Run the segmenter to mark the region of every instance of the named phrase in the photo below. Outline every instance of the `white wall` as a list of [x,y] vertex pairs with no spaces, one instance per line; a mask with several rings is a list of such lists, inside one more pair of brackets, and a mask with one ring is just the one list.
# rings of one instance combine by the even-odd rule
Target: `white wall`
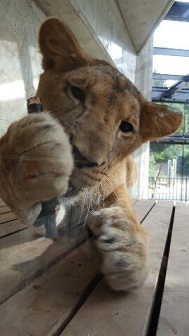
[[26,113],[26,99],[34,94],[37,80],[41,71],[41,65],[40,56],[38,52],[37,37],[39,27],[45,16],[38,8],[32,0],[1,0],[0,3],[0,136],[4,133],[10,123],[16,119],[18,119]]

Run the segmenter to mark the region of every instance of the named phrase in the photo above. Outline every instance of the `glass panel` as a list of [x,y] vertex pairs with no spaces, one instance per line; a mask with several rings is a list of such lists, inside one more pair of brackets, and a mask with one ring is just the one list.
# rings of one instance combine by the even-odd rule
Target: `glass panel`
[[[189,201],[189,144],[177,144],[170,143],[174,139],[170,137],[170,142],[168,143],[151,143],[150,148],[149,186],[149,198],[177,200]],[[189,50],[189,40],[187,37],[187,33],[189,30],[189,22],[183,22],[171,21],[163,20],[154,33],[154,47],[180,49]],[[189,72],[189,57],[184,57],[165,55],[153,55],[153,72],[161,74],[180,75],[187,75]],[[181,142],[183,136],[186,140],[189,136],[189,104],[167,103],[170,108],[179,111],[183,114],[183,126],[176,132],[174,140]],[[175,84],[178,80],[166,80],[159,78],[161,79],[153,79],[153,86],[167,88]],[[189,2],[189,0],[180,0],[180,2]]]

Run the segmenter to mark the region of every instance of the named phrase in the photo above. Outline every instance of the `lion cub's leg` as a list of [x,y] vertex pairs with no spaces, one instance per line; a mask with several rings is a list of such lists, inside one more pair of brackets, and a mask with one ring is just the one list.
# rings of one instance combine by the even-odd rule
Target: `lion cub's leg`
[[115,205],[108,208],[101,209],[97,211],[93,212],[92,216],[88,219],[88,225],[95,237],[93,240],[96,247],[100,253],[102,258],[101,263],[101,270],[104,275],[106,280],[112,289],[117,290],[130,290],[142,285],[148,274],[147,251],[147,236],[144,230],[136,220],[131,209],[124,208],[120,206]]

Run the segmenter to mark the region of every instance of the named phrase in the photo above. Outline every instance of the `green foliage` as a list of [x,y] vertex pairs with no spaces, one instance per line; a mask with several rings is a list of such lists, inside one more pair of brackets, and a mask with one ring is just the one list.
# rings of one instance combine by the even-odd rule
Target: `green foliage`
[[154,152],[154,158],[157,164],[157,162],[165,161],[165,153],[163,152]]
[[[153,79],[153,87],[166,87],[166,80],[160,79]],[[154,73],[157,73],[156,69],[155,71],[154,69]]]
[[[182,156],[182,150],[183,152],[182,145],[165,144],[159,143],[151,143],[150,146],[150,150],[154,155],[154,156],[156,163],[162,162],[173,159],[177,159],[178,156]],[[187,148],[187,152],[189,153],[189,148]]]
[[154,153],[150,152],[149,161],[149,175],[150,177],[154,177],[155,175],[155,166],[156,162],[154,157]]

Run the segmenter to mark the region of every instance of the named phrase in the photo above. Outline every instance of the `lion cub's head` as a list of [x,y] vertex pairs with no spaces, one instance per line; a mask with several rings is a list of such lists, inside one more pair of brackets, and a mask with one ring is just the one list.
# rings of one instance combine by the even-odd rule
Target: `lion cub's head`
[[146,101],[131,82],[122,74],[116,69],[104,61],[93,59],[86,55],[79,46],[73,35],[67,27],[60,21],[54,18],[50,18],[44,22],[40,30],[39,39],[40,49],[43,56],[43,66],[44,72],[41,76],[37,94],[41,98],[44,110],[51,111],[63,126],[70,138],[75,158],[75,174],[81,177],[81,175],[85,176],[82,183],[92,171],[105,172],[111,167],[122,160],[144,142],[150,140],[158,139],[168,135],[176,131],[181,124],[182,118],[180,114],[170,111],[167,107],[153,104]]

